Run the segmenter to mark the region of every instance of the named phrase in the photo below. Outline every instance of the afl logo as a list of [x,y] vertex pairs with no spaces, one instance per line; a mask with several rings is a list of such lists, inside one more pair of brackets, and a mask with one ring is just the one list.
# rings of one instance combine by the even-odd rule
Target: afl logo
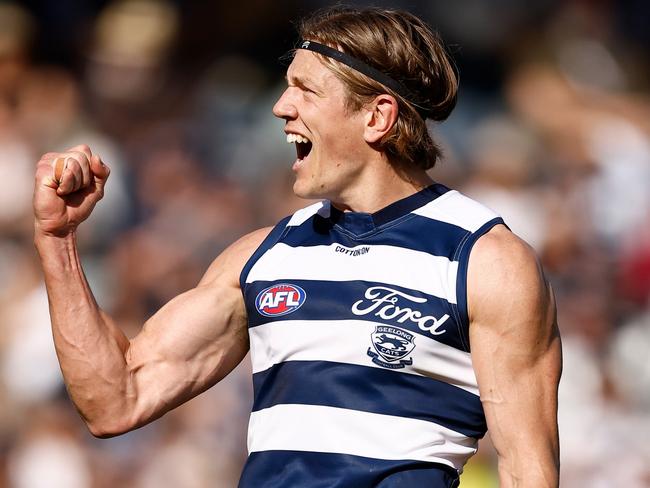
[[295,311],[304,304],[306,297],[306,293],[301,287],[290,284],[277,284],[263,290],[257,295],[255,303],[257,311],[261,314],[269,317],[286,315]]

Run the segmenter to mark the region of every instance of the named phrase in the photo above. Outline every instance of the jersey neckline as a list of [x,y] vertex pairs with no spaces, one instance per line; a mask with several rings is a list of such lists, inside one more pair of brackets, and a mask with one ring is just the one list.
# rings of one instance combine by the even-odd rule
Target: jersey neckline
[[333,224],[337,225],[356,235],[366,234],[400,218],[429,203],[450,190],[450,189],[443,185],[438,183],[433,184],[411,195],[396,201],[373,213],[359,212],[345,212],[338,209],[328,202],[330,213],[329,217]]

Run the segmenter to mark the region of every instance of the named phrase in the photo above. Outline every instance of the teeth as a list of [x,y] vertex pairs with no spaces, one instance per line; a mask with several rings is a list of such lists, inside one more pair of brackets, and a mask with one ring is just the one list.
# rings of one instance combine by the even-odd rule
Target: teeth
[[295,142],[302,143],[308,143],[309,141],[307,138],[299,134],[296,134],[290,133],[286,135],[286,139],[287,143],[297,143]]

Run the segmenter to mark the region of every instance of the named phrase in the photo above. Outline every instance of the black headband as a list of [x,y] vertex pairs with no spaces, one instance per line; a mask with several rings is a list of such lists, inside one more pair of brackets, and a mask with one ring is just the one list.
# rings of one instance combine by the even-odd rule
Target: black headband
[[391,89],[413,105],[418,113],[425,119],[430,111],[430,110],[415,103],[415,97],[412,91],[408,89],[405,85],[360,60],[334,48],[309,40],[300,40],[298,48],[312,51],[334,59],[348,66]]

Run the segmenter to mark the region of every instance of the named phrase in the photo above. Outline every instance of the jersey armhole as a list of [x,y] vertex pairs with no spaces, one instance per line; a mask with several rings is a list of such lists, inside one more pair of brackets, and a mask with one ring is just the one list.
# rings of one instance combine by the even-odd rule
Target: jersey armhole
[[497,217],[487,222],[474,232],[468,235],[460,244],[455,254],[455,258],[458,262],[458,268],[456,284],[456,295],[457,299],[456,310],[460,320],[459,327],[462,342],[468,352],[470,351],[469,334],[469,318],[467,298],[467,278],[469,258],[472,248],[479,238],[485,234],[495,226],[500,224],[507,226],[501,217]]
[[283,219],[273,228],[247,261],[242,269],[239,279],[242,295],[245,291],[246,279],[250,271],[254,265],[266,251],[278,242],[285,232],[291,227],[287,225],[292,216],[288,216]]

